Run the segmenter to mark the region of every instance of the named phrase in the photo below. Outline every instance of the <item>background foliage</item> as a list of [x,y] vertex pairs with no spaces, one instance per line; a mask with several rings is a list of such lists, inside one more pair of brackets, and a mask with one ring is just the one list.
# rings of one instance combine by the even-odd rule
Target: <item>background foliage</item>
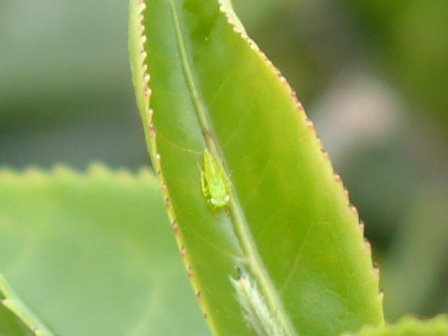
[[[448,161],[448,99],[446,93],[448,75],[448,2],[436,0],[357,1],[353,0],[234,0],[235,7],[250,34],[290,81],[315,124],[326,148],[351,193],[351,197],[366,223],[367,234],[375,249],[376,259],[381,263],[387,317],[392,320],[406,312],[414,312],[424,316],[448,310],[448,259],[447,169]],[[0,165],[21,169],[30,164],[45,167],[61,162],[84,169],[91,160],[101,161],[113,167],[137,168],[146,164],[147,156],[132,92],[127,55],[127,1],[110,0],[107,7],[102,1],[7,0],[0,3]]]

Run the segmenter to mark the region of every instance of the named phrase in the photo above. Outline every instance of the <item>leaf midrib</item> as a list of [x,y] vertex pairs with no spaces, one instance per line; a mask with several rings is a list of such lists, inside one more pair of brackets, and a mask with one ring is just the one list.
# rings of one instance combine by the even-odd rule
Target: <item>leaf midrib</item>
[[[238,241],[241,246],[249,268],[264,295],[270,310],[278,318],[283,330],[287,333],[285,336],[298,336],[287,314],[276,289],[267,273],[266,268],[258,252],[255,242],[249,229],[249,226],[232,182],[230,202],[229,206],[231,215],[232,222]],[[215,135],[214,130],[207,116],[208,110],[203,100],[195,82],[193,72],[190,64],[178,14],[174,2],[171,0],[169,1],[176,37],[177,45],[181,61],[181,65],[187,84],[188,89],[192,97],[193,104],[201,129],[204,140],[211,153],[218,159],[231,182],[232,180],[226,161],[218,145],[215,140]]]

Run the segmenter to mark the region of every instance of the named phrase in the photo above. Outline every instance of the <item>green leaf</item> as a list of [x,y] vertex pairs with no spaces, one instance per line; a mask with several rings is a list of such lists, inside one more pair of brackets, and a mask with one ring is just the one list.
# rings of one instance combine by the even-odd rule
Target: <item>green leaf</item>
[[[113,173],[95,165],[85,176],[59,167],[49,175],[32,169],[21,174],[0,170],[0,271],[5,275],[20,298],[58,335],[64,336],[95,335],[205,335],[209,334],[188,283],[186,274],[180,262],[162,200],[154,177],[146,171],[133,175],[123,172]],[[4,317],[4,310],[0,310],[0,323]]]
[[440,315],[430,320],[424,321],[416,319],[412,317],[404,317],[395,324],[384,327],[377,328],[371,327],[367,327],[354,334],[345,334],[345,336],[417,336],[444,336],[448,335],[448,316],[444,315]]
[[26,335],[49,336],[54,335],[48,329],[26,306],[17,296],[12,289],[2,274],[0,272],[0,335],[16,336]]
[[[369,246],[365,243],[356,210],[350,206],[341,181],[333,172],[328,156],[323,153],[314,131],[294,93],[286,81],[246,35],[227,0],[224,4],[216,0],[130,0],[130,54],[137,99],[152,160],[164,191],[165,201],[189,275],[212,330],[218,335],[333,335],[350,330],[355,331],[365,324],[382,324],[383,320],[377,273],[372,266]],[[222,187],[204,188],[204,165],[207,150],[213,158],[207,161],[219,163],[213,173],[205,173],[205,180],[213,180]],[[217,202],[211,202],[210,193],[220,194]],[[228,178],[230,186],[222,188]]]

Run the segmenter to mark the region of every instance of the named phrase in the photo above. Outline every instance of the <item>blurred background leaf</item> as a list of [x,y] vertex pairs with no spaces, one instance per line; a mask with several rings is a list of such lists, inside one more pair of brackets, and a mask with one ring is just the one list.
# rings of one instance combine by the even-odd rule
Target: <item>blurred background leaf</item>
[[[448,200],[448,38],[448,2],[437,0],[397,0],[387,1],[365,0],[237,0],[233,4],[249,33],[289,80],[306,108],[335,164],[336,169],[342,176],[366,224],[367,235],[373,244],[377,260],[385,266],[383,270],[387,317],[392,320],[406,312],[414,312],[424,316],[448,310],[448,243],[445,232],[448,226],[448,218],[444,213]],[[135,168],[146,164],[147,156],[133,96],[127,57],[127,1],[110,0],[106,7],[102,1],[4,0],[0,2],[0,164],[20,168],[30,164],[47,167],[58,161],[83,168],[92,160],[100,160],[111,166]],[[433,241],[424,235],[440,231]],[[410,300],[410,289],[422,291]],[[418,278],[411,285],[407,280],[414,276]]]
[[[57,335],[118,335],[138,336],[147,335],[210,335],[190,285],[175,242],[156,178],[146,170],[133,175],[122,171],[114,172],[96,164],[83,174],[59,167],[47,173],[32,168],[20,173],[0,169],[0,271],[16,294],[12,298],[24,302],[15,312],[24,312],[29,326],[41,326],[40,321]],[[0,329],[0,336],[30,335],[13,333],[11,329]],[[11,322],[12,318],[6,315],[1,317],[0,322]],[[6,288],[3,281],[1,288]]]

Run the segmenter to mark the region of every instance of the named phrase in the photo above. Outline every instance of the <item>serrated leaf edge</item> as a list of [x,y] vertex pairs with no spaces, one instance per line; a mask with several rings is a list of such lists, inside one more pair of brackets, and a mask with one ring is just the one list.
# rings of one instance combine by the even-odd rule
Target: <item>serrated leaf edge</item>
[[25,182],[53,179],[75,178],[80,179],[109,178],[113,179],[118,182],[125,183],[139,183],[143,181],[150,181],[156,185],[157,181],[153,173],[147,168],[142,168],[135,172],[124,169],[112,169],[100,163],[92,163],[84,170],[76,170],[70,167],[62,165],[56,165],[48,169],[31,166],[21,170],[4,167],[0,169],[0,182],[13,179],[18,181]]
[[[157,134],[153,122],[153,117],[154,111],[149,107],[149,102],[151,94],[149,65],[147,63],[147,54],[145,50],[146,36],[144,35],[145,29],[143,22],[146,5],[143,0],[130,0],[130,40],[133,36],[139,40],[133,46],[131,41],[129,46],[131,54],[136,51],[139,56],[139,61],[138,68],[131,67],[133,74],[133,78],[140,78],[140,83],[134,80],[134,86],[136,90],[136,94],[139,107],[144,125],[144,129],[146,140],[149,145],[149,152],[156,176],[160,185],[165,205],[179,251],[181,257],[187,272],[188,277],[195,293],[195,297],[203,313],[203,317],[208,323],[212,330],[215,330],[215,323],[208,315],[209,308],[207,303],[202,297],[199,284],[195,278],[191,260],[184,242],[185,241],[182,233],[178,227],[176,217],[171,205],[171,200],[167,186],[161,167],[161,156],[157,149],[156,142]],[[132,48],[138,48],[133,51]],[[134,23],[137,26],[133,27]]]
[[[165,179],[161,167],[161,156],[157,149],[156,142],[157,134],[153,122],[154,111],[150,108],[149,101],[151,96],[149,63],[145,49],[146,40],[145,29],[143,22],[146,5],[143,0],[130,0],[131,15],[137,13],[136,18],[130,20],[130,36],[139,39],[136,46],[129,45],[131,53],[133,47],[138,47],[139,63],[137,69],[132,68],[133,78],[140,77],[140,81],[134,81],[139,108],[145,126],[144,130],[149,148],[149,152],[156,175],[159,181],[167,210],[178,246],[191,283],[196,293],[196,297],[204,313],[204,317],[214,331],[214,322],[207,315],[208,303],[201,299],[200,286],[194,277],[191,259],[185,246],[182,233],[178,228],[175,214],[171,206],[171,200]],[[365,253],[369,260],[372,260],[371,246],[364,235],[364,224],[360,222],[358,211],[350,202],[348,193],[339,175],[335,173],[328,153],[323,150],[321,141],[318,137],[313,123],[306,116],[305,111],[296,94],[286,79],[261,50],[255,42],[249,37],[230,6],[231,13],[228,6],[222,2],[228,0],[218,0],[219,10],[226,18],[228,23],[236,34],[246,41],[255,54],[263,60],[285,86],[295,104],[298,113],[302,115],[308,127],[308,131],[312,134],[321,150],[322,157],[328,168],[333,174],[335,183],[339,186],[341,194],[347,201],[347,206],[358,223],[358,233],[364,243],[359,250]],[[371,273],[377,288],[379,288],[379,268],[371,264]],[[377,298],[379,303],[382,307],[383,293],[379,292]],[[133,30],[132,24],[136,24]]]
[[[347,202],[347,206],[358,224],[358,232],[364,244],[360,249],[366,254],[369,260],[372,260],[372,250],[370,242],[365,237],[365,224],[360,220],[358,210],[350,201],[349,194],[339,174],[335,172],[331,162],[330,155],[323,148],[322,141],[318,136],[313,122],[307,118],[306,113],[303,106],[299,100],[296,93],[287,80],[282,74],[280,70],[273,64],[267,56],[248,35],[244,28],[241,28],[239,21],[234,21],[236,16],[231,6],[225,6],[224,1],[231,1],[229,0],[218,0],[220,12],[226,16],[228,22],[239,36],[248,43],[251,48],[268,66],[277,76],[287,89],[291,98],[294,102],[298,113],[302,115],[308,127],[308,131],[311,133],[318,144],[322,156],[333,176],[335,183],[337,184],[342,195]],[[375,282],[376,288],[379,288],[380,274],[379,265],[371,263],[371,273]],[[382,308],[384,294],[380,289],[377,297],[378,303]]]

